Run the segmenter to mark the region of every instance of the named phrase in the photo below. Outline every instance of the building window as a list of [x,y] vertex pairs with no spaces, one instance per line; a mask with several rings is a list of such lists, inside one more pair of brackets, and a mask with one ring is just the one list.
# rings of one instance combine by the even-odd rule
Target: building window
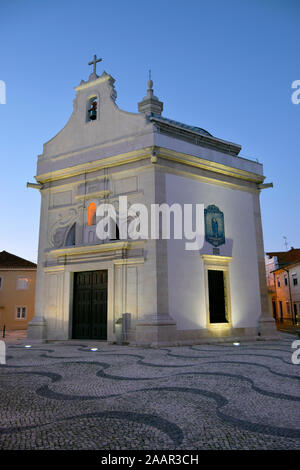
[[27,278],[18,278],[17,281],[17,289],[20,290],[27,290],[29,287],[29,279]]
[[290,307],[289,302],[286,302],[286,310],[288,315],[290,315]]
[[293,277],[293,284],[294,286],[298,285],[298,281],[297,277]]
[[278,277],[277,280],[277,286],[280,287],[280,282]]
[[284,279],[285,286],[289,285],[288,284],[288,280],[286,276]]
[[89,204],[88,209],[88,226],[96,225],[96,204],[97,203],[93,202]]
[[25,320],[27,315],[27,307],[25,306],[17,306],[16,309],[16,319],[19,320]]
[[0,275],[0,291],[2,289],[3,283],[3,279]]
[[293,304],[294,313],[294,317],[297,317],[297,312],[298,314],[297,309],[297,304]]

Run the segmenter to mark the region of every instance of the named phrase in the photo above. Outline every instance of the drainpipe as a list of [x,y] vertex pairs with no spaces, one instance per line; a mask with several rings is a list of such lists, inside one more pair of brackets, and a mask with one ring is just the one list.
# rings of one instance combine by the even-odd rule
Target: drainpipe
[[291,308],[292,320],[294,326],[295,323],[294,312],[293,307],[292,298],[290,282],[290,277],[289,270],[284,268],[283,269],[284,271],[288,273],[288,282],[289,290],[290,302]]
[[[277,321],[277,302],[278,304],[277,292],[276,283],[275,272],[273,272],[274,283],[275,291],[275,321]],[[279,318],[278,319],[280,323],[281,321],[281,316],[279,311],[278,314]]]

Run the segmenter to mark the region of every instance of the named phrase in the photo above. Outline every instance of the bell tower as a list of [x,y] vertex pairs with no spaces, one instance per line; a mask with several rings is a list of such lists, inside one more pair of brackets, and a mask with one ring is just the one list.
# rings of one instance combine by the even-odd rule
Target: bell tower
[[143,98],[141,102],[138,103],[138,111],[143,114],[148,115],[155,114],[153,115],[161,116],[163,109],[163,102],[159,101],[159,100],[155,95],[154,97],[153,88],[153,82],[151,78],[151,71],[149,71],[149,79],[147,83],[148,87],[147,91],[147,95]]

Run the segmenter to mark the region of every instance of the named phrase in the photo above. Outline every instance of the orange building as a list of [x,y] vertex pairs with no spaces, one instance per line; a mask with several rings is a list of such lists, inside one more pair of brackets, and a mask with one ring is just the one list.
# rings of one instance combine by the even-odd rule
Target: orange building
[[2,330],[4,325],[6,330],[26,330],[28,322],[32,319],[34,312],[35,284],[36,282],[36,264],[2,250],[0,253],[0,330]]
[[300,314],[300,249],[296,249],[292,247],[289,251],[283,252],[272,252],[266,253],[266,271],[269,294],[272,305],[273,316],[279,324],[283,323],[293,325],[299,324]]

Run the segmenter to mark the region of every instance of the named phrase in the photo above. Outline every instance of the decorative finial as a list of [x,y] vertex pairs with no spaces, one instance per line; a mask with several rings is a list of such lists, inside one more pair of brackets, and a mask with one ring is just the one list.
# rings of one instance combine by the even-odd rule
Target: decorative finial
[[97,59],[97,57],[95,53],[94,58],[90,63],[89,61],[88,65],[93,65],[93,73],[96,77],[96,65],[97,63],[102,61],[102,58]]
[[159,101],[157,97],[155,95],[154,97],[153,87],[153,83],[151,75],[151,68],[148,73],[148,80],[147,84],[148,88],[147,91],[147,95],[143,98],[141,102],[138,103],[138,108],[139,112],[144,114],[147,115],[155,114],[159,116],[161,115],[163,108],[163,103]]
[[153,86],[153,82],[151,78],[151,68],[149,71],[149,78],[147,83],[148,89],[148,95],[149,93],[150,92],[152,92],[152,93],[149,94],[152,94],[153,96]]

